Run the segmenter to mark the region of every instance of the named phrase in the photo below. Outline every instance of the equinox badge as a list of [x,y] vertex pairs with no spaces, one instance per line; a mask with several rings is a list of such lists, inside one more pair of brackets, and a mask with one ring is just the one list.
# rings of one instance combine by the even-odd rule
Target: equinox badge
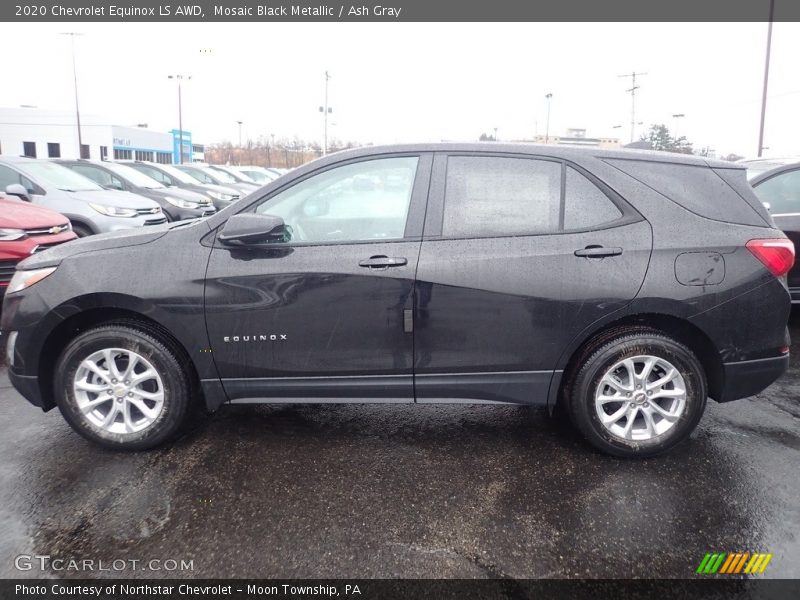
[[262,334],[260,335],[224,336],[223,339],[224,343],[239,342],[275,341],[282,341],[288,339],[286,334]]

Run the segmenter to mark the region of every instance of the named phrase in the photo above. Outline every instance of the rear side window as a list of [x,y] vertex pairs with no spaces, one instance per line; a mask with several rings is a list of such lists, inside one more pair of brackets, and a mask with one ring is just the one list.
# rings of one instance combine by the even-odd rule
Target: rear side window
[[764,219],[729,185],[712,169],[706,166],[621,159],[607,159],[606,162],[624,172],[695,214],[714,220],[763,227],[765,223]]
[[770,205],[769,211],[774,215],[793,213],[800,214],[800,170],[794,170],[774,176],[764,181],[755,187],[755,191],[760,200]]
[[571,167],[567,167],[566,176],[564,220],[564,229],[568,230],[594,227],[611,222],[621,217],[622,213],[600,189],[585,176]]
[[[448,159],[446,180],[442,236],[447,237],[486,237],[542,234],[598,227],[618,219],[624,215],[602,190],[579,171],[558,161],[523,158],[473,156],[466,157],[454,156]],[[562,175],[566,184],[562,188]]]
[[519,235],[551,232],[559,230],[561,186],[561,162],[519,158],[469,156],[448,158],[442,234],[447,237],[477,237]]

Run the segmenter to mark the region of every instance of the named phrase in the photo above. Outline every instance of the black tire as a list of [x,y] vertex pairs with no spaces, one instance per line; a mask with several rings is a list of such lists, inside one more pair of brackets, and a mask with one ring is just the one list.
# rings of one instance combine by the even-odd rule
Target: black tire
[[73,224],[73,230],[77,237],[81,238],[90,236],[95,234],[92,230],[86,226],[82,224]]
[[[688,437],[697,425],[705,409],[707,394],[707,383],[703,367],[693,352],[683,344],[658,331],[642,328],[616,331],[612,338],[604,337],[578,360],[565,392],[566,408],[572,422],[588,441],[596,448],[608,454],[620,457],[649,457],[664,453]],[[647,354],[668,361],[683,377],[686,392],[684,410],[671,427],[662,433],[646,440],[628,440],[614,434],[601,423],[595,404],[595,394],[602,378],[616,363],[624,359]],[[622,408],[626,403],[612,405],[611,413],[617,407]]]
[[[170,341],[160,335],[157,330],[145,326],[139,327],[127,321],[106,324],[84,332],[70,342],[57,361],[54,380],[54,393],[59,410],[73,429],[87,439],[107,448],[119,450],[143,450],[155,447],[175,437],[186,420],[192,391],[191,381],[183,366],[177,350]],[[74,388],[74,378],[82,362],[94,353],[109,348],[115,348],[132,351],[150,363],[160,377],[163,389],[163,405],[153,422],[140,431],[128,433],[111,432],[90,421],[79,409]]]

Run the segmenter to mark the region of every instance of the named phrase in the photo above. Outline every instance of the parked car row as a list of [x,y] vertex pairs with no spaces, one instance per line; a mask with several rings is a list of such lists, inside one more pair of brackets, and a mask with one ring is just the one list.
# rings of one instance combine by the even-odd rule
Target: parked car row
[[278,173],[264,169],[265,175],[255,167],[263,176],[257,181],[235,168],[203,164],[169,165],[137,161],[110,162],[106,161],[56,159],[47,161],[18,157],[0,157],[0,190],[9,196],[54,210],[68,218],[75,233],[80,237],[89,235],[189,219],[207,217],[277,177]]
[[49,247],[81,237],[178,221],[207,217],[281,175],[278,171],[255,166],[238,168],[203,164],[169,165],[139,161],[41,160],[19,157],[0,157],[0,298],[4,295],[18,262]]

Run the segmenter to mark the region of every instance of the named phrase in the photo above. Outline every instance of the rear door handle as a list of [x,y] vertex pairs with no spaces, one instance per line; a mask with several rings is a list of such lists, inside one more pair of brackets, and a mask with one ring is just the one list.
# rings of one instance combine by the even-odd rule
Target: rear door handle
[[369,268],[378,269],[382,269],[407,265],[407,259],[403,257],[388,257],[384,255],[378,255],[365,259],[364,259],[359,262],[359,266]]
[[596,245],[592,245],[582,249],[576,250],[574,253],[575,256],[592,258],[600,258],[605,257],[622,255],[623,249],[618,247],[608,247],[608,248]]

